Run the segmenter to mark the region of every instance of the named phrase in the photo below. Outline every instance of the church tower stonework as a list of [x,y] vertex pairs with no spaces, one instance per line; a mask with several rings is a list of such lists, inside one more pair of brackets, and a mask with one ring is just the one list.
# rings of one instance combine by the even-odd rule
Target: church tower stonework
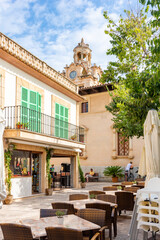
[[69,65],[70,66],[66,65],[65,70],[65,76],[68,78],[80,87],[88,87],[97,85],[101,84],[99,82],[100,76],[101,78],[102,71],[101,67],[94,64],[92,67],[91,60],[91,54],[92,50],[89,47],[89,45],[84,43],[84,39],[82,37],[81,42],[73,49],[74,54],[73,59],[74,57],[74,62]]

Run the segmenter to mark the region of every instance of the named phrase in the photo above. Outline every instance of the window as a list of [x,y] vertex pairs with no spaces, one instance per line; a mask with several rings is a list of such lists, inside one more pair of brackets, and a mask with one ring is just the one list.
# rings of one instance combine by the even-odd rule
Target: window
[[69,109],[65,107],[64,106],[57,103],[55,103],[55,135],[56,137],[60,137],[63,138],[68,139],[68,121]]
[[23,123],[27,123],[29,124],[28,128],[32,131],[40,132],[41,130],[41,96],[39,93],[26,88],[22,87],[21,98],[21,104],[22,108],[21,113],[21,122]]
[[118,156],[128,156],[129,154],[129,139],[124,137],[121,133],[116,134],[118,135]]
[[31,153],[27,151],[22,151],[14,150],[13,152],[11,161],[10,166],[13,176],[31,176]]
[[84,113],[88,112],[88,102],[84,102],[86,103],[82,103],[82,113]]

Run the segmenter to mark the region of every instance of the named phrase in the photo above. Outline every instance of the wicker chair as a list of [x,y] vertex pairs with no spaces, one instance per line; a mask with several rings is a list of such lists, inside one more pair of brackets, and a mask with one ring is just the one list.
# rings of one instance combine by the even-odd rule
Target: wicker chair
[[[90,208],[87,208],[83,209],[79,209],[77,212],[77,216],[78,216],[86,220],[96,224],[102,227],[101,228],[99,231],[101,235],[101,240],[104,239],[105,239],[105,229],[109,229],[107,225],[106,224],[106,212],[105,210]],[[84,233],[87,234],[88,237],[90,235],[90,231]]]
[[103,187],[103,191],[113,191],[117,190],[117,187],[115,186],[106,186],[108,187]]
[[40,218],[42,218],[56,216],[56,212],[59,211],[60,211],[64,213],[64,215],[67,215],[68,211],[67,209],[40,209]]
[[7,223],[3,223],[1,224],[0,224],[4,238],[4,240],[33,240],[32,231],[31,233],[31,228],[23,225],[17,224]]
[[120,215],[122,210],[126,210],[125,211],[127,210],[132,211],[134,206],[134,197],[133,193],[129,192],[121,191],[118,192],[118,191],[114,194],[117,196],[117,200],[119,215]]
[[[97,199],[100,200],[107,202],[115,203],[116,205],[117,201],[117,196],[113,195],[106,194],[102,195],[97,195]],[[111,218],[113,226],[114,233],[114,237],[118,236],[117,235],[117,209],[114,209],[114,212],[112,209],[112,218]]]
[[95,199],[96,197],[96,196],[101,194],[105,194],[105,192],[103,191],[89,191],[89,197],[91,195],[95,195]]
[[137,187],[125,187],[124,190],[125,191],[129,192],[128,191],[130,192],[137,193],[137,191],[141,188]]
[[122,186],[131,185],[133,185],[133,182],[131,182],[125,181],[121,183]]
[[55,209],[67,209],[68,210],[68,214],[75,214],[76,212],[76,211],[73,204],[62,202],[56,202],[52,203],[52,208]]
[[[111,240],[112,238],[112,227],[111,229],[112,221],[112,209],[110,205],[111,204],[96,203],[87,203],[86,206],[86,208],[91,208],[105,210],[106,212],[106,225],[108,226],[109,232],[109,236]],[[114,212],[113,213],[114,215]]]
[[[48,240],[69,240],[73,239],[74,240],[74,239],[79,240],[83,240],[83,235],[82,231],[80,231],[72,229],[64,228],[53,227],[50,227],[46,228],[46,229]],[[92,240],[100,240],[100,233],[96,233],[91,239]]]
[[88,195],[84,194],[71,194],[73,195],[69,195],[69,199],[70,201],[75,200],[77,200],[88,199]]

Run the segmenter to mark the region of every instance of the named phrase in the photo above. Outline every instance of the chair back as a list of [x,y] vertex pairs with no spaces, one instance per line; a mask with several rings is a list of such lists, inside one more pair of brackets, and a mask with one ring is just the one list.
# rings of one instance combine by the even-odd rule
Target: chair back
[[74,239],[79,240],[83,240],[83,236],[82,231],[60,227],[48,227],[47,229],[46,227],[47,239],[50,240],[69,240],[73,239],[74,240]]
[[64,215],[67,215],[68,211],[67,209],[40,209],[40,218],[42,218],[56,216],[56,212],[59,211],[60,211],[64,213]]
[[109,194],[106,194],[102,195],[97,195],[97,199],[100,200],[107,202],[115,203],[116,205],[117,201],[117,196]]
[[18,224],[8,223],[4,223],[0,224],[2,231],[4,239],[5,240],[33,240],[33,238],[32,234],[31,229],[30,227]]
[[68,214],[75,214],[76,210],[74,209],[74,205],[69,203],[61,202],[55,202],[53,203],[52,204],[52,208],[55,209],[67,209],[68,210]]
[[77,212],[77,216],[78,216],[86,220],[96,224],[100,226],[101,226],[101,227],[106,225],[106,211],[104,210],[92,208],[87,208],[83,209],[79,209]]
[[124,186],[129,185],[133,185],[133,182],[132,182],[125,181],[120,184]]
[[103,191],[89,191],[89,197],[91,195],[96,196],[94,198],[96,198],[97,195],[104,194],[106,193]]
[[118,193],[118,190],[115,194],[117,197],[117,202],[119,211],[120,210],[127,210],[132,211],[134,206],[134,196],[132,192],[119,191]]
[[128,191],[130,192],[137,193],[137,191],[141,188],[137,187],[125,187],[124,190],[125,191],[129,192]]
[[75,200],[77,200],[88,199],[88,195],[86,194],[71,194],[70,196],[69,194],[69,199],[70,201]]
[[111,217],[112,209],[110,205],[111,204],[103,203],[105,204],[101,203],[87,203],[86,206],[86,208],[97,209],[105,210],[106,214],[106,222],[108,224],[106,225],[111,224]]
[[103,191],[113,191],[117,190],[117,186],[105,186],[107,187],[103,187]]

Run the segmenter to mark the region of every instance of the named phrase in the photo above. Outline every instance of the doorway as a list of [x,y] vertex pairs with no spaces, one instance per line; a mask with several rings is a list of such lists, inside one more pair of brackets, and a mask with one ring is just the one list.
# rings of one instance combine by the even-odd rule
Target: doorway
[[32,159],[31,157],[32,165],[32,194],[40,193],[41,191],[41,184],[40,179],[41,181],[40,175],[41,177],[40,171],[41,173],[41,167],[40,154],[34,153],[32,153]]

